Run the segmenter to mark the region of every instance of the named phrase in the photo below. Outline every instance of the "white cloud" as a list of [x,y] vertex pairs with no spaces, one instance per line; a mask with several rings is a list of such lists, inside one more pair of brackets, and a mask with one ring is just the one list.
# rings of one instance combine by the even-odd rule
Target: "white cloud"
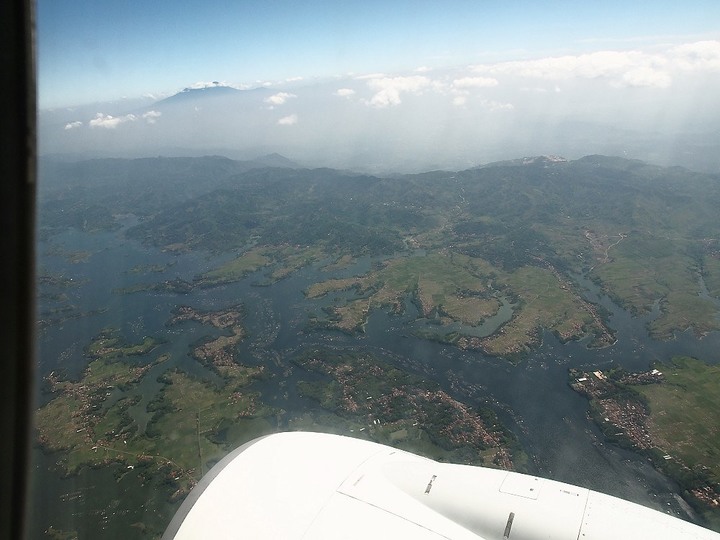
[[70,130],[81,127],[84,123],[80,121],[75,121],[73,122],[67,123],[64,128],[64,130]]
[[298,122],[298,118],[297,114],[291,114],[291,115],[280,118],[277,123],[279,125],[288,126],[296,124]]
[[142,115],[142,118],[146,120],[148,124],[154,124],[157,122],[157,118],[158,118],[163,114],[159,111],[152,110],[147,112]]
[[305,79],[301,76],[297,76],[293,77],[290,77],[285,79],[285,82],[298,82],[303,80]]
[[295,95],[290,93],[284,92],[280,92],[269,97],[264,99],[264,102],[270,104],[272,109],[275,105],[276,106],[282,105],[286,103],[288,99],[298,97]]
[[195,83],[187,87],[187,88],[192,89],[201,89],[210,87],[215,86],[212,82],[209,82],[199,81]]
[[398,106],[401,102],[401,93],[419,93],[424,89],[431,85],[431,80],[423,76],[412,76],[408,77],[387,77],[368,80],[367,85],[376,92],[366,103],[370,106],[378,108],[382,108],[390,106]]
[[491,111],[511,111],[515,108],[513,104],[509,103],[505,103],[492,100],[482,100],[481,103],[482,106]]
[[667,88],[672,84],[672,78],[670,74],[666,72],[644,67],[641,67],[636,69],[628,71],[622,75],[621,81],[613,83],[614,86],[646,87]]
[[436,80],[432,82],[432,88],[437,92],[444,95],[450,94],[452,97],[452,104],[456,106],[464,106],[467,102],[468,98],[471,94],[471,91],[484,88],[496,87],[500,83],[496,78],[490,77],[471,77],[465,76],[456,78],[451,81],[445,80]]
[[698,42],[685,44],[675,47],[670,51],[674,62],[678,68],[686,70],[695,70],[716,71],[720,71],[720,41],[702,41]]
[[376,79],[385,77],[387,76],[383,73],[371,73],[373,74],[368,74],[356,76],[353,78],[356,80],[363,80]]
[[351,96],[355,94],[355,90],[347,88],[339,88],[334,94],[334,95],[342,97],[347,97]]
[[481,88],[493,87],[499,84],[497,79],[486,77],[465,77],[453,80],[452,84],[453,88],[458,89]]
[[426,66],[419,66],[421,67],[417,67],[414,71],[418,73],[425,73],[431,71],[432,69]]
[[94,128],[99,127],[109,129],[113,129],[122,123],[135,121],[137,118],[135,115],[131,114],[119,117],[114,117],[110,115],[106,115],[100,112],[96,114],[95,118],[89,121],[89,127]]
[[650,59],[646,54],[636,51],[623,52],[613,51],[601,51],[582,55],[570,55],[559,57],[550,57],[532,60],[504,62],[496,64],[473,66],[473,72],[484,73],[548,79],[567,79],[575,77],[586,78],[595,78],[621,75],[629,69],[649,64]]
[[604,79],[613,87],[643,87],[666,88],[672,85],[673,77],[687,71],[710,73],[720,71],[720,41],[709,40],[660,49],[649,52],[641,50],[613,51],[601,51],[584,54],[477,65],[470,68],[476,73],[487,75],[504,75],[551,80],[592,79]]

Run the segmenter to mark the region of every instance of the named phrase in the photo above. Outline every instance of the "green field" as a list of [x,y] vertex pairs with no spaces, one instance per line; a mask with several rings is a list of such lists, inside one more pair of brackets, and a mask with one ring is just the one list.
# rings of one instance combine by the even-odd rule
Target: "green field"
[[256,247],[246,252],[234,259],[217,268],[204,273],[196,277],[195,281],[202,286],[211,286],[238,281],[244,278],[251,273],[264,268],[269,268],[268,280],[265,284],[270,284],[285,278],[300,268],[321,260],[326,257],[322,248],[318,246],[302,247],[285,245],[273,246]]
[[717,414],[720,409],[720,365],[710,365],[693,358],[677,357],[667,364],[659,364],[655,366],[664,373],[666,382],[658,385],[633,386],[637,391],[647,398],[649,404],[650,416],[647,426],[655,443],[670,455],[675,457],[692,469],[698,466],[707,467],[714,482],[720,483],[720,425]]
[[158,339],[148,336],[144,337],[142,343],[132,344],[127,344],[119,335],[117,329],[105,329],[97,336],[92,341],[86,349],[87,354],[92,357],[106,359],[127,356],[139,356],[147,354],[161,343]]
[[328,280],[314,284],[305,291],[308,298],[319,298],[331,292],[356,288],[357,297],[344,304],[336,304],[333,308],[335,318],[332,325],[343,330],[354,331],[360,330],[366,321],[370,310],[388,306],[398,313],[403,310],[404,299],[409,295],[413,297],[424,317],[435,316],[445,317],[450,322],[458,320],[470,325],[476,325],[483,319],[496,313],[500,305],[486,286],[487,277],[480,274],[477,267],[469,267],[467,258],[458,257],[457,261],[450,254],[432,253],[421,257],[399,257],[386,262],[383,267],[360,277]]
[[197,281],[201,284],[210,286],[219,284],[232,282],[240,280],[249,274],[271,263],[271,259],[264,255],[262,249],[253,249],[219,267],[198,276]]
[[230,383],[219,389],[210,384],[192,378],[181,372],[171,372],[165,378],[166,386],[153,403],[156,414],[148,427],[149,437],[155,452],[168,456],[194,479],[198,480],[212,464],[233,448],[241,443],[271,431],[271,425],[264,419],[271,411],[260,403],[258,393],[244,391]]
[[511,295],[518,297],[519,305],[512,320],[502,328],[501,332],[486,339],[483,346],[487,352],[501,356],[511,353],[524,353],[540,343],[541,329],[554,331],[562,341],[582,338],[587,335],[595,336],[590,345],[605,346],[612,344],[614,339],[592,305],[583,300],[573,288],[572,283],[547,269],[527,266],[520,268],[510,274],[499,277],[497,281],[506,285]]
[[[97,465],[122,458],[119,453],[111,450],[113,440],[122,445],[119,450],[126,451],[126,439],[135,437],[131,419],[126,415],[133,389],[153,364],[141,366],[110,358],[101,358],[90,363],[81,379],[77,382],[56,380],[53,376],[49,381],[50,388],[57,396],[36,412],[35,423],[41,444],[48,450],[67,450],[63,465],[68,472],[75,472],[80,466]],[[120,391],[120,399],[115,400],[111,406],[105,407],[105,401]],[[156,361],[163,361],[162,356]]]
[[[720,320],[715,316],[717,309],[711,301],[700,297],[699,270],[696,260],[685,254],[685,243],[679,240],[659,239],[647,234],[630,236],[611,250],[612,260],[595,268],[594,273],[600,280],[607,291],[633,312],[640,314],[649,312],[656,301],[660,302],[660,316],[650,324],[651,335],[660,339],[671,339],[674,332],[692,328],[698,334],[720,329]],[[715,286],[715,264],[710,262],[708,268],[711,286]]]
[[590,411],[594,420],[610,440],[641,452],[659,469],[679,483],[684,495],[707,520],[710,527],[720,531],[720,462],[720,426],[716,414],[720,406],[720,365],[710,365],[697,359],[688,357],[674,357],[670,362],[653,364],[654,372],[629,373],[621,369],[605,371],[605,378],[597,377],[592,371],[570,370],[570,386],[590,399]]

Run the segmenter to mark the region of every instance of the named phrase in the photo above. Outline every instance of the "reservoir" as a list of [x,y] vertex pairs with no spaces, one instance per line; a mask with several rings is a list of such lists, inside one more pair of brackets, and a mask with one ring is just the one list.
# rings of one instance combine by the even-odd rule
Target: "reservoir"
[[[652,361],[667,361],[674,355],[695,356],[709,362],[718,362],[720,334],[714,333],[699,339],[689,332],[679,333],[673,341],[661,342],[649,338],[646,325],[658,313],[636,318],[610,300],[588,278],[573,275],[588,300],[602,305],[610,314],[609,325],[616,333],[617,343],[605,349],[588,349],[585,342],[561,343],[554,335],[544,332],[541,346],[519,364],[415,337],[412,330],[433,326],[432,322],[417,320],[417,311],[409,301],[402,316],[381,310],[372,311],[363,333],[354,336],[331,330],[306,330],[310,314],[320,312],[326,299],[308,300],[302,291],[321,280],[365,273],[373,261],[361,258],[353,268],[324,273],[319,265],[308,266],[269,286],[261,270],[239,282],[212,288],[194,288],[188,295],[156,290],[120,292],[134,286],[177,279],[191,282],[196,275],[222,264],[230,257],[197,252],[171,254],[125,239],[124,230],[134,222],[129,218],[124,228],[113,232],[89,233],[70,230],[39,245],[39,274],[54,278],[53,284],[40,287],[39,311],[44,323],[39,326],[38,406],[52,398],[42,392],[42,377],[53,371],[73,380],[80,377],[88,362],[83,350],[105,327],[117,328],[129,343],[150,335],[164,340],[152,357],[168,352],[170,360],[154,367],[138,386],[143,398],[132,408],[131,415],[142,431],[150,416],[145,407],[162,386],[156,379],[174,366],[212,382],[215,376],[188,356],[191,345],[201,337],[218,332],[194,322],[166,326],[175,307],[186,304],[201,310],[215,310],[243,303],[247,338],[239,345],[238,358],[247,365],[264,365],[273,376],[256,384],[265,401],[287,412],[277,422],[309,406],[294,389],[297,376],[289,360],[307,344],[371,352],[389,363],[438,383],[448,394],[465,403],[491,406],[518,438],[531,459],[528,472],[593,489],[688,518],[684,502],[679,497],[677,486],[637,455],[608,444],[587,416],[588,402],[567,385],[567,368],[620,366],[630,370],[646,370]],[[112,465],[65,478],[58,474],[55,455],[33,450],[33,501],[30,518],[32,538],[44,538],[45,530],[76,531],[83,537],[142,537],[144,530],[163,529],[179,504],[167,502],[161,483],[148,472]],[[512,304],[503,296],[501,312],[485,323],[496,328],[512,317]],[[477,328],[477,336],[487,335],[485,325]]]

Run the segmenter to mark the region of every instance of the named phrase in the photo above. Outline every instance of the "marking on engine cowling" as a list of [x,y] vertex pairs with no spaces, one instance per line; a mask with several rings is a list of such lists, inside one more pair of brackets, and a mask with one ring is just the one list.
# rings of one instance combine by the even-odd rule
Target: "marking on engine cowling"
[[425,490],[425,494],[428,494],[430,491],[432,487],[434,480],[438,477],[435,475],[434,474],[428,483],[427,486]]
[[353,484],[353,486],[357,486],[358,483],[364,478],[364,474],[363,473]]
[[514,512],[510,512],[505,528],[503,536],[503,539],[505,540],[509,539],[511,530],[513,523],[515,515]]

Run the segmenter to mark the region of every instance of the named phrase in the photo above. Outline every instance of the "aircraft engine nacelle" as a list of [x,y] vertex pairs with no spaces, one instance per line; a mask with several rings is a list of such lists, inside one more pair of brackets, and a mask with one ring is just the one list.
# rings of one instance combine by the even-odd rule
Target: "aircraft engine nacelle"
[[265,436],[245,444],[219,462],[190,493],[162,538],[178,540],[207,538],[224,539],[406,539],[500,540],[693,539],[720,540],[719,534],[643,506],[569,484],[504,470],[440,463],[404,451],[363,440],[321,433],[291,432]]

